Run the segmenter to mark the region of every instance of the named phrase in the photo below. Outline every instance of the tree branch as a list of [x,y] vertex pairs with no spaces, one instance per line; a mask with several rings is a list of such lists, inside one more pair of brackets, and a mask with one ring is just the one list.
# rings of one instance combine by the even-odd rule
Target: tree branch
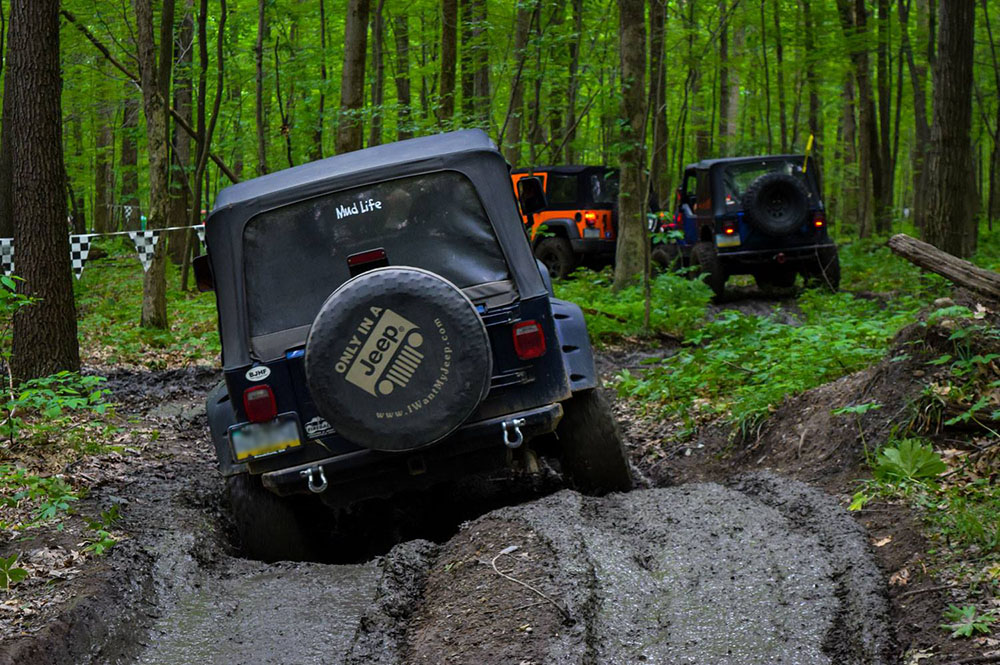
[[[60,13],[64,18],[75,26],[105,57],[109,62],[135,84],[140,85],[139,77],[113,56],[107,47],[85,26],[69,11],[61,8]],[[172,106],[168,106],[169,112],[177,125],[195,141],[201,140],[198,134]],[[213,161],[232,183],[238,183],[239,179],[235,174],[222,160],[219,156],[210,151],[209,156]]]

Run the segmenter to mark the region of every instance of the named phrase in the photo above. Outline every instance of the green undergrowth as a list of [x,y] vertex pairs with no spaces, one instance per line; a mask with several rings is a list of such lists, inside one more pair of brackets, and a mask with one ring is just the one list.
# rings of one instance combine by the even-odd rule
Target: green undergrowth
[[[105,258],[88,261],[81,279],[77,281],[75,291],[82,354],[86,363],[106,366],[119,365],[139,366],[151,369],[162,369],[197,363],[216,364],[220,350],[216,325],[217,321],[214,294],[180,290],[181,278],[179,268],[168,261],[166,269],[167,283],[167,308],[170,325],[168,330],[143,329],[139,325],[142,303],[143,270],[131,245],[126,240],[113,240],[100,245],[109,255]],[[192,279],[188,288],[194,288]]]

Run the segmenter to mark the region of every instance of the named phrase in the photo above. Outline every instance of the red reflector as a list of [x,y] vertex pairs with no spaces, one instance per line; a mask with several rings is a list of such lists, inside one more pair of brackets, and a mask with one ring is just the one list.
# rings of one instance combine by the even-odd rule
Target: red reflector
[[674,219],[675,223],[680,224],[681,220],[681,214],[679,213],[677,213]]
[[523,360],[538,358],[546,352],[546,343],[544,333],[540,324],[532,319],[516,324],[513,329],[513,339],[515,350],[519,358]]
[[359,265],[386,259],[386,253],[384,249],[381,248],[364,252],[349,256],[347,260],[349,268]]
[[275,399],[272,391],[270,387],[265,385],[251,387],[245,390],[243,398],[244,406],[249,421],[257,423],[273,420],[277,414]]

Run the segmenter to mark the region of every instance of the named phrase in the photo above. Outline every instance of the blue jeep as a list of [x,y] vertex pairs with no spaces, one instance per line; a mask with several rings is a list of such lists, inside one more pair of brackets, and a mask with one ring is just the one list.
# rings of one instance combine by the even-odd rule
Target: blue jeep
[[799,273],[807,280],[837,290],[841,279],[837,247],[829,237],[817,166],[804,155],[777,155],[706,160],[686,167],[681,185],[677,190],[673,215],[655,218],[651,230],[681,238],[653,245],[652,260],[664,267],[675,267],[683,263],[698,269],[717,297],[723,295],[725,282],[731,274],[751,274],[761,288],[792,286]]

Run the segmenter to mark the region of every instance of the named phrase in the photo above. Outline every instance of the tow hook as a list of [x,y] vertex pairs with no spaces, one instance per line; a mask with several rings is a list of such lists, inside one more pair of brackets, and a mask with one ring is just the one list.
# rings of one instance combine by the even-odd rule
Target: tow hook
[[[299,472],[299,476],[307,478],[308,489],[314,493],[322,493],[327,489],[328,483],[322,466],[313,466]],[[316,475],[318,474],[319,484],[316,483]]]
[[512,449],[516,449],[522,444],[524,439],[520,428],[526,424],[525,418],[517,418],[509,421],[502,421],[502,426],[504,442],[507,447]]

